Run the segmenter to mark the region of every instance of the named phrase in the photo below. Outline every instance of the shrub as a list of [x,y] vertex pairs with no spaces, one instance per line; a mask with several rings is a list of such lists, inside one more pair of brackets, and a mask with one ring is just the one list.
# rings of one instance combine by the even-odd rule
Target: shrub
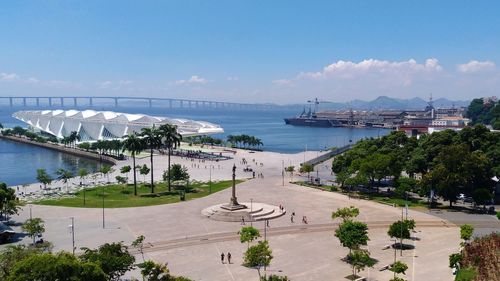
[[497,217],[500,221],[500,211],[497,211],[496,214]]

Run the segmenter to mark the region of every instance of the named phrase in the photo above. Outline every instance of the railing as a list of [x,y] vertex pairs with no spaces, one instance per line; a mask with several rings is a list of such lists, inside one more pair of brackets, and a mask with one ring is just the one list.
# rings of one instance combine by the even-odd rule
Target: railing
[[313,166],[323,162],[335,156],[343,153],[351,149],[353,146],[352,144],[341,147],[330,151],[317,157],[316,157],[305,162],[305,164],[312,165],[314,165]]

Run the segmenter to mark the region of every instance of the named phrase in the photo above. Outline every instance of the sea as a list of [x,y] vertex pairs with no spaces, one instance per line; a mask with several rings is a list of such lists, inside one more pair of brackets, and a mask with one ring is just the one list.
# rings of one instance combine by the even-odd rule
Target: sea
[[[283,118],[295,116],[299,113],[294,109],[281,108],[267,110],[257,109],[253,110],[247,109],[242,110],[228,109],[196,109],[178,108],[170,109],[165,107],[151,108],[143,106],[122,106],[118,107],[106,106],[88,108],[82,107],[76,108],[64,107],[44,108],[0,106],[0,122],[7,128],[17,126],[26,126],[11,116],[15,111],[25,110],[62,109],[68,110],[72,109],[85,110],[83,109],[104,110],[129,113],[136,113],[176,118],[183,118],[216,123],[224,129],[224,133],[212,137],[224,138],[228,135],[248,134],[261,139],[264,145],[260,148],[266,151],[284,153],[296,153],[307,150],[322,151],[334,147],[339,147],[356,142],[364,138],[377,137],[388,134],[391,130],[374,128],[320,128],[285,125]],[[4,182],[8,185],[18,185],[36,182],[36,169],[44,168],[54,176],[56,169],[63,168],[75,172],[82,167],[94,172],[98,166],[98,162],[39,147],[17,143],[0,139],[0,182]]]

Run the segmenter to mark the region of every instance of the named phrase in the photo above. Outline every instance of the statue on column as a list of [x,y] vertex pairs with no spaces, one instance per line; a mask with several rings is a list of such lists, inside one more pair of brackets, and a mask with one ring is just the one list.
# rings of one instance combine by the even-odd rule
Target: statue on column
[[223,205],[222,208],[232,211],[235,210],[245,209],[246,207],[247,206],[238,203],[236,195],[235,179],[236,175],[235,176],[236,168],[235,164],[233,164],[232,173],[233,171],[232,178],[232,196],[231,196],[229,204]]

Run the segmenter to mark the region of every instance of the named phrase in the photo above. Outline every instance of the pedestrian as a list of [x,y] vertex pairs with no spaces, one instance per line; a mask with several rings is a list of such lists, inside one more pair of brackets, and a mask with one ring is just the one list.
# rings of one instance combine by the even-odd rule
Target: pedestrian
[[221,261],[223,265],[224,263],[224,257],[225,257],[224,253],[221,253]]
[[292,212],[292,216],[295,216],[295,212]]
[[241,225],[245,225],[245,220],[243,216],[242,215],[241,224]]
[[231,264],[231,254],[229,251],[227,254],[227,259],[229,264]]
[[293,222],[294,224],[294,215],[292,214],[290,218],[292,224]]

